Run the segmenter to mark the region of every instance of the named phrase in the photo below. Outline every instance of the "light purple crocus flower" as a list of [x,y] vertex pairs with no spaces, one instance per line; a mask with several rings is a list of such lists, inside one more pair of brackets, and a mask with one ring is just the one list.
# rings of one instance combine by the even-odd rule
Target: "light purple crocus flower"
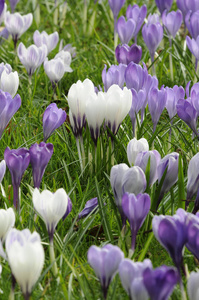
[[1,0],[0,3],[0,25],[1,25],[5,18],[5,16],[7,8],[7,3],[6,5],[5,0]]
[[134,167],[129,168],[124,174],[122,178],[122,190],[123,194],[126,192],[135,194],[136,195],[137,195],[144,192],[146,188],[146,179],[145,175],[143,171],[140,167],[136,166],[132,166]]
[[199,11],[199,4],[198,0],[184,0],[185,2],[186,7],[187,11],[191,11],[190,10],[193,12],[197,11],[198,9]]
[[49,143],[47,144],[43,142],[42,142],[39,144],[36,143],[31,146],[29,150],[30,156],[30,162],[32,166],[33,180],[34,184],[34,188],[38,188],[39,189],[41,182],[43,176],[48,163],[53,153],[53,144]]
[[162,15],[162,21],[164,25],[169,36],[175,38],[176,35],[182,23],[183,17],[182,12],[180,10],[174,11],[167,13],[167,10],[165,10]]
[[122,207],[123,211],[127,218],[129,222],[131,230],[131,248],[134,253],[136,242],[136,237],[139,229],[140,229],[144,222],[149,212],[151,204],[150,197],[148,194],[138,194],[137,196],[134,194],[128,193],[124,193],[123,197],[122,198]]
[[33,16],[32,13],[30,13],[26,15],[23,16],[18,13],[10,14],[10,12],[8,11],[5,16],[5,26],[9,32],[12,36],[14,43],[15,49],[18,40],[23,33],[31,26],[33,20]]
[[117,84],[120,88],[124,88],[123,87],[125,80],[124,76],[126,68],[126,65],[122,64],[116,65],[111,65],[111,66],[107,71],[107,67],[106,63],[102,72],[102,80],[104,85],[104,89],[106,93],[111,85],[112,86],[113,84]]
[[7,40],[9,36],[9,30],[8,32],[7,28],[3,28],[0,32],[0,44],[1,44],[5,41],[3,40]]
[[163,89],[159,90],[159,89],[154,87],[154,88],[151,89],[148,96],[148,105],[152,120],[153,124],[153,132],[155,132],[157,124],[162,113],[164,109],[166,104],[167,96],[165,89]]
[[87,201],[84,208],[78,215],[78,219],[84,218],[85,217],[89,214],[96,208],[98,207],[98,200],[96,196],[95,198],[93,198]]
[[137,44],[133,44],[129,47],[127,44],[121,45],[120,44],[116,47],[115,51],[115,55],[117,60],[119,64],[123,64],[128,65],[131,61],[137,64],[140,62],[142,55],[142,50],[141,46],[135,45]]
[[30,157],[29,150],[25,148],[13,149],[9,149],[11,148],[7,147],[4,152],[4,158],[11,174],[13,189],[13,203],[16,209],[17,207],[20,212],[19,193],[19,188],[21,181],[23,175],[28,166],[30,161]]
[[187,8],[186,7],[185,0],[176,0],[176,2],[178,9],[180,9],[183,15],[183,19],[185,22],[185,17],[187,13]]
[[53,132],[65,122],[66,118],[66,112],[60,108],[59,110],[56,104],[57,103],[51,103],[46,109],[43,116],[43,127],[44,143],[50,137]]
[[159,22],[155,23],[151,23],[151,21],[149,22],[143,26],[142,31],[143,38],[146,45],[149,50],[152,62],[154,61],[154,58],[155,52],[159,45],[163,37],[163,28],[161,24]]
[[9,0],[11,9],[11,12],[14,13],[16,6],[19,1],[20,0]]
[[163,13],[165,9],[169,11],[172,5],[173,1],[174,0],[155,0],[157,6],[161,14]]
[[199,58],[199,37],[198,35],[196,39],[192,38],[192,40],[188,35],[186,38],[187,45],[192,54],[194,55],[196,59],[195,64],[195,70],[196,72]]
[[13,115],[14,115],[21,105],[21,97],[17,94],[13,99],[10,94],[6,92],[4,92],[0,90],[0,104],[1,102],[0,109],[0,139],[1,139],[4,129],[5,129]]
[[178,164],[179,154],[176,152],[172,152],[164,157],[160,162],[157,169],[158,179],[159,185],[166,169],[167,168],[166,176],[165,177],[161,188],[160,195],[156,208],[158,208],[158,206],[165,193],[167,193],[173,185],[177,182],[178,178]]
[[166,102],[165,106],[168,112],[169,116],[169,117],[172,123],[172,120],[177,113],[177,109],[176,106],[179,99],[184,99],[185,93],[184,89],[181,85],[179,88],[176,84],[173,88],[166,87],[165,89],[167,97],[166,98]]
[[47,50],[46,46],[42,46],[38,48],[37,46],[33,45],[32,45],[27,48],[26,48],[22,42],[21,42],[18,47],[17,52],[19,58],[21,62],[24,66],[25,67],[28,74],[31,77],[39,66],[43,63],[45,59],[47,54]]
[[175,268],[162,265],[162,266],[155,269],[148,268],[143,271],[143,279],[144,285],[148,293],[151,300],[167,300],[172,293],[175,286],[178,282],[179,280],[179,276],[177,271]]
[[194,12],[190,11],[188,11],[185,18],[185,23],[188,29],[188,30],[192,37],[193,38],[196,40],[199,34],[199,11]]
[[198,136],[198,131],[196,125],[197,127],[197,112],[194,107],[192,103],[190,98],[186,99],[187,100],[182,99],[178,100],[176,107],[177,109],[177,113],[180,119],[181,119],[191,128],[194,133]]
[[199,259],[199,213],[197,213],[196,216],[192,214],[190,214],[190,220],[191,218],[190,224],[188,228],[188,240],[186,244],[187,249],[198,259]]
[[116,29],[119,37],[122,44],[128,44],[134,35],[135,30],[136,26],[136,24],[132,18],[131,20],[131,18],[126,21],[124,16],[121,16],[118,20],[117,22]]
[[146,18],[147,13],[147,9],[146,5],[144,5],[140,7],[136,4],[132,5],[134,6],[129,5],[127,9],[126,14],[127,19],[133,19],[136,25],[135,31],[134,34],[134,38],[136,44],[137,42],[137,36],[140,29],[143,23],[145,18]]
[[54,85],[60,81],[64,75],[65,73],[65,68],[63,60],[59,58],[60,59],[52,59],[50,60],[46,59],[44,63],[44,68],[45,72],[50,80],[53,85],[54,83]]
[[42,47],[40,46],[45,45],[47,48],[47,55],[53,50],[54,50],[57,45],[59,39],[59,35],[58,32],[55,32],[49,35],[44,31],[43,31],[40,33],[37,29],[34,33],[33,38],[34,42],[37,47]]
[[145,89],[143,90],[139,90],[138,92],[134,89],[133,88],[131,89],[132,95],[132,103],[131,108],[129,112],[130,117],[131,119],[133,130],[133,136],[135,135],[136,121],[136,117],[137,113],[141,110],[144,110],[146,101],[146,97],[147,97]]
[[91,246],[88,251],[87,257],[89,263],[94,270],[96,275],[100,281],[103,293],[105,300],[107,296],[109,285],[118,270],[119,265],[122,260],[124,256],[123,252],[121,251],[119,247],[111,245],[112,244],[108,244],[100,248],[96,246]]
[[135,166],[139,166],[145,173],[146,171],[146,169],[150,158],[150,166],[149,179],[149,183],[148,181],[149,186],[153,185],[157,179],[158,178],[157,173],[157,168],[160,162],[161,158],[161,157],[158,151],[157,150],[154,150],[150,151],[142,151],[137,154],[135,162]]
[[197,192],[199,188],[199,153],[198,153],[192,157],[190,161],[188,166],[187,177],[188,177],[187,184],[187,200],[191,200],[194,195],[196,195]]
[[180,275],[180,269],[182,264],[183,258],[183,249],[185,245],[188,241],[188,230],[191,223],[189,215],[182,209],[178,209],[175,215],[171,216],[166,216],[162,215],[153,217],[152,226],[154,234],[156,238],[160,243],[167,251],[171,257]]
[[148,268],[152,269],[152,264],[150,260],[146,259],[142,262],[133,262],[132,260],[128,259],[123,259],[120,264],[119,267],[119,274],[122,285],[125,290],[130,297],[130,299],[137,300],[148,300],[148,294],[144,285],[143,278],[143,271]]
[[63,222],[68,215],[69,215],[72,210],[72,202],[70,198],[68,196],[68,202],[67,209],[63,217],[62,218]]
[[119,13],[121,9],[125,2],[125,0],[108,0],[110,7],[113,13],[114,19],[117,19]]
[[2,160],[0,163],[0,185],[4,177],[6,170],[6,164],[5,160]]

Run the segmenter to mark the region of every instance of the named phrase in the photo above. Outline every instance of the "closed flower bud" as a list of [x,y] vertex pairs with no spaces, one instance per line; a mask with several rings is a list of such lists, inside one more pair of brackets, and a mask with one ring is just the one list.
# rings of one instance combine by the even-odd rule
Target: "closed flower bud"
[[125,2],[125,0],[110,0],[108,1],[111,9],[113,13],[114,18],[116,19],[121,9]]
[[199,284],[198,286],[199,278],[199,272],[191,272],[188,279],[187,284],[187,290],[189,298],[189,299],[194,300],[198,300],[199,298]]
[[5,92],[8,92],[13,98],[16,94],[18,89],[19,83],[19,77],[17,72],[16,71],[14,72],[7,73],[6,70],[4,70],[1,75],[0,82],[0,89]]
[[149,149],[148,141],[144,138],[142,138],[138,140],[135,138],[134,138],[128,143],[127,148],[127,156],[130,166],[134,165],[135,163],[136,158],[139,152],[144,151],[148,151]]
[[117,24],[117,26],[116,27],[118,35],[122,44],[128,44],[134,35],[135,30],[136,26],[136,25],[135,21],[131,18],[126,21],[124,16],[122,16],[118,19]]
[[0,238],[1,242],[4,242],[7,235],[11,228],[14,227],[15,221],[15,216],[14,212],[12,208],[8,208],[7,210],[3,209],[0,209]]
[[146,188],[146,179],[145,175],[143,171],[140,167],[136,166],[129,168],[124,174],[123,178],[122,179],[122,189],[123,193],[127,193],[126,192],[135,194],[136,195],[137,195],[144,192]]
[[199,11],[194,12],[190,11],[188,11],[185,18],[185,22],[189,32],[190,33],[192,38],[196,40],[197,36],[198,38],[199,32]]
[[55,32],[49,35],[44,31],[40,33],[37,29],[34,33],[33,38],[34,42],[37,47],[42,47],[40,46],[45,45],[47,48],[47,55],[53,50],[54,50],[57,45],[59,38],[58,32]]
[[130,47],[126,44],[122,45],[118,45],[115,50],[115,55],[117,60],[119,64],[123,64],[127,65],[131,62],[133,62],[137,64],[140,62],[142,55],[142,50],[141,46],[135,45],[137,44],[132,44]]
[[155,0],[155,2],[161,14],[165,11],[165,9],[169,11],[172,5],[173,1],[174,0]]
[[113,84],[118,85],[122,89],[125,81],[124,74],[126,69],[126,65],[122,64],[119,64],[119,66],[115,65],[111,65],[111,67],[106,72],[107,67],[106,64],[102,72],[102,79],[104,86],[105,93]]
[[6,170],[6,164],[5,160],[2,160],[0,163],[0,183],[1,183],[4,177]]
[[175,38],[176,34],[180,27],[181,26],[183,17],[182,14],[180,10],[169,12],[167,15],[167,10],[165,10],[162,15],[162,21],[170,37],[171,37]]
[[137,42],[137,35],[143,23],[145,18],[146,18],[147,13],[147,9],[146,5],[144,5],[140,7],[136,4],[132,5],[134,6],[129,5],[126,12],[126,17],[129,19],[133,19],[136,25],[135,31],[134,34],[134,38],[136,44]]

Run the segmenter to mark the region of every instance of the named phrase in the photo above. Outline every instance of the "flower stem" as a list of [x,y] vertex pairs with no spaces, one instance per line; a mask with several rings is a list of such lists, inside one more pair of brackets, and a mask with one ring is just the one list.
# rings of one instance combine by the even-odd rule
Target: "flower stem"
[[54,245],[52,237],[50,240],[49,250],[50,254],[50,259],[51,265],[53,262],[52,271],[54,276],[56,277],[58,274],[57,264],[55,260]]
[[82,158],[80,148],[79,142],[79,138],[76,138],[76,142],[78,153],[80,164],[81,172],[83,172]]
[[84,137],[80,136],[80,143],[82,154],[82,161],[83,169],[85,166],[85,154],[83,142],[83,138]]
[[14,298],[14,293],[16,282],[16,280],[13,274],[11,274],[11,279],[12,281],[11,286],[11,290],[9,296],[9,300],[14,300],[15,296]]
[[[172,59],[172,55],[170,52],[169,57],[170,69],[171,79],[173,82],[173,66]],[[172,51],[172,41],[173,40],[169,39],[170,47]]]

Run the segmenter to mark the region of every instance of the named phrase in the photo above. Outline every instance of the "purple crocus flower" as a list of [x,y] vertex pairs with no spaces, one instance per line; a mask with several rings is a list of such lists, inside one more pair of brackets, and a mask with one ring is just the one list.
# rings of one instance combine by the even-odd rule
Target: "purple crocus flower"
[[117,84],[120,88],[124,88],[123,87],[125,80],[124,76],[126,68],[126,65],[122,64],[116,65],[111,65],[111,67],[106,72],[107,67],[106,63],[102,72],[102,79],[104,86],[105,93],[107,90],[108,92],[109,87],[113,85],[113,84]]
[[7,3],[6,5],[5,0],[1,0],[0,3],[0,25],[1,25],[5,18],[5,16],[7,8]]
[[131,248],[134,253],[136,242],[136,238],[138,231],[144,223],[145,219],[147,216],[150,209],[151,204],[150,197],[148,194],[138,194],[136,197],[135,194],[125,193],[124,194],[122,198],[122,208],[124,213],[129,221],[131,230]]
[[8,32],[7,28],[2,28],[4,29],[0,31],[0,44],[2,44],[4,40],[7,40],[9,36],[9,30]]
[[31,146],[29,150],[30,156],[30,162],[32,166],[33,177],[34,187],[39,189],[41,182],[43,176],[48,163],[53,153],[53,144],[49,143],[47,144],[43,142],[42,141],[39,145],[36,143]]
[[47,53],[47,49],[44,45],[38,48],[37,46],[33,45],[32,45],[27,48],[26,48],[22,42],[21,42],[18,47],[17,52],[19,58],[21,62],[24,66],[29,76],[32,76],[36,70],[44,61],[46,57]]
[[136,120],[136,116],[139,111],[144,109],[145,108],[146,98],[146,93],[145,89],[143,90],[139,90],[138,93],[135,89],[131,89],[132,95],[132,103],[131,108],[129,112],[130,117],[131,119],[133,130],[133,137],[135,134]]
[[0,183],[1,183],[4,177],[6,170],[6,164],[5,160],[2,160],[0,163]]
[[190,224],[190,218],[188,214],[182,209],[178,209],[175,215],[171,216],[166,216],[162,215],[153,217],[152,226],[154,234],[156,238],[160,243],[167,251],[171,257],[180,275],[180,269],[182,264],[183,258],[183,249],[188,240],[188,231]]
[[163,89],[159,90],[159,89],[154,87],[154,88],[151,89],[148,96],[148,105],[152,120],[153,124],[153,132],[155,132],[157,124],[162,113],[164,109],[166,104],[167,96],[166,91]]
[[63,217],[62,218],[63,222],[68,215],[69,215],[72,210],[72,202],[70,198],[68,196],[68,202],[67,209]]
[[116,47],[115,54],[117,60],[119,64],[123,64],[128,65],[131,61],[137,64],[140,62],[142,55],[142,50],[141,46],[135,45],[137,44],[132,44],[130,47],[126,44],[122,45],[119,45]]
[[131,18],[126,21],[124,16],[121,16],[118,20],[117,22],[116,29],[119,37],[122,44],[128,44],[134,35],[135,27],[136,29],[136,24],[132,18],[131,20]]
[[197,192],[199,188],[199,153],[196,154],[196,155],[192,157],[189,163],[188,168],[188,172],[187,170],[188,175],[187,188],[187,200],[191,200],[192,198]]
[[25,148],[13,149],[12,150],[8,147],[7,147],[4,152],[4,158],[11,174],[13,189],[13,202],[14,206],[20,210],[19,203],[19,188],[21,181],[23,175],[28,166],[30,161],[30,157],[29,150]]
[[184,0],[185,2],[186,7],[187,11],[191,11],[190,10],[193,12],[197,11],[198,9],[199,11],[199,4],[198,0],[190,0],[192,1],[188,0]]
[[123,252],[121,251],[119,247],[111,245],[112,244],[108,244],[101,248],[100,248],[96,246],[91,246],[88,251],[87,257],[89,263],[94,270],[96,275],[100,281],[104,297],[106,300],[110,282],[113,278],[118,270],[119,265],[122,260],[124,256]]
[[192,40],[188,35],[186,38],[187,45],[192,54],[193,54],[198,62],[199,58],[199,37],[198,35],[196,39],[192,38]]
[[120,264],[119,267],[119,274],[123,287],[132,300],[140,300],[140,299],[144,300],[148,300],[148,294],[144,285],[143,278],[143,271],[148,268],[152,269],[152,264],[150,260],[146,259],[142,262],[133,262],[132,260],[128,259],[123,259]]
[[165,10],[162,15],[162,21],[164,25],[169,36],[175,38],[176,34],[180,27],[182,23],[183,17],[182,12],[180,10],[169,12],[167,15],[167,10]]
[[188,29],[188,30],[192,37],[193,38],[196,40],[199,34],[199,11],[194,12],[190,11],[188,11],[185,18],[185,23]]
[[153,150],[151,151],[142,151],[137,154],[135,162],[135,166],[139,166],[145,173],[148,162],[150,158],[150,165],[149,182],[149,186],[153,185],[157,179],[158,178],[157,173],[157,168],[160,162],[161,158],[161,157],[158,151],[157,150]]
[[47,48],[47,55],[53,50],[54,50],[57,45],[59,39],[59,35],[58,32],[55,32],[49,35],[44,31],[40,33],[37,29],[34,33],[33,38],[34,42],[37,47],[42,47],[40,46],[45,45]]
[[177,182],[178,178],[178,164],[179,154],[175,152],[172,152],[164,157],[160,162],[157,169],[158,177],[159,184],[167,167],[166,177],[165,175],[164,181],[161,188],[160,195],[156,208],[158,208],[158,206],[165,193],[167,193],[173,185]]
[[142,31],[143,38],[146,45],[149,50],[152,62],[154,61],[154,58],[155,52],[159,45],[163,37],[163,28],[161,24],[159,22],[155,23],[151,23],[151,21],[149,22],[143,26]]
[[117,19],[119,13],[121,9],[125,2],[125,0],[110,0],[108,1],[111,9],[113,13],[114,19]]
[[95,198],[93,198],[87,201],[83,210],[79,213],[78,218],[79,219],[83,218],[85,217],[93,211],[98,205],[98,200],[96,196]]
[[157,6],[161,14],[163,13],[165,9],[169,11],[172,5],[173,1],[174,0],[155,0]]
[[14,13],[16,6],[19,1],[20,0],[9,0],[11,9],[11,12]]
[[199,259],[199,213],[197,213],[196,216],[192,214],[189,214],[191,219],[190,224],[188,230],[188,240],[186,244],[186,246],[191,253],[198,259]]
[[136,4],[132,6],[130,4],[127,9],[126,14],[127,19],[133,19],[136,25],[135,31],[134,34],[134,38],[136,44],[137,42],[137,36],[140,29],[142,25],[147,14],[147,9],[146,5],[144,5],[140,7]]
[[175,286],[178,282],[179,280],[179,276],[177,271],[175,268],[166,266],[162,266],[157,268],[153,270],[150,268],[145,269],[143,272],[143,279],[144,285],[149,295],[151,300],[167,300],[172,293],[173,290]]
[[1,139],[4,129],[5,129],[13,115],[14,115],[21,105],[21,99],[19,95],[17,94],[13,99],[10,94],[6,92],[4,92],[0,90],[0,104],[1,102],[0,109],[0,139]]
[[196,126],[197,120],[197,112],[194,107],[192,103],[190,98],[186,99],[187,100],[182,99],[178,100],[176,107],[177,109],[177,113],[180,119],[181,119],[191,128],[194,133],[198,136],[197,125]]
[[[199,84],[198,82],[194,84],[191,89],[190,94],[190,98],[191,98],[190,100],[197,113],[197,116],[199,116]],[[189,90],[189,86],[187,86],[187,93],[189,96],[188,88]]]
[[66,112],[60,108],[59,110],[56,104],[57,103],[51,103],[46,109],[43,116],[43,127],[44,143],[50,137],[53,132],[65,122],[66,118]]
[[199,272],[191,272],[189,275],[189,277],[187,281],[187,291],[189,299],[194,300],[198,300],[199,296],[199,284],[198,286],[199,279]]
[[176,0],[176,2],[178,9],[180,9],[183,15],[183,19],[185,22],[185,17],[187,13],[187,8],[186,7],[185,0]]
[[167,87],[165,88],[167,97],[166,99],[166,103],[165,106],[168,112],[170,120],[172,120],[177,113],[177,109],[176,106],[179,99],[183,99],[185,95],[185,92],[183,87],[181,86],[179,87],[176,85],[172,88]]

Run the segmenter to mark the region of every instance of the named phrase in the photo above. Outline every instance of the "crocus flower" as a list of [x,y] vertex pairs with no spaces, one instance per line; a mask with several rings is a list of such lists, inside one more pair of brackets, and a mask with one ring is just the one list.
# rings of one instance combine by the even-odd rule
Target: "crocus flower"
[[176,0],[176,2],[178,9],[180,9],[183,15],[183,19],[185,22],[185,17],[187,13],[187,8],[186,7],[185,0]]
[[15,9],[16,6],[19,1],[20,0],[9,0],[11,9],[11,12],[14,13]]
[[143,271],[143,279],[144,285],[149,295],[151,300],[167,300],[172,293],[173,290],[175,286],[178,282],[179,280],[179,276],[177,271],[175,268],[166,266],[162,266],[155,269],[148,268]]
[[105,120],[106,124],[110,130],[111,130],[114,135],[116,134],[123,120],[129,112],[129,111],[131,107],[132,98],[131,91],[124,87],[123,90],[117,85],[113,84],[108,90],[105,96],[106,98],[106,107]]
[[173,1],[174,0],[155,0],[157,6],[161,14],[163,13],[165,9],[169,11],[172,5]]
[[143,23],[145,18],[146,18],[147,13],[147,9],[146,5],[144,5],[140,7],[136,4],[132,5],[134,6],[129,5],[127,9],[126,14],[127,19],[133,19],[136,25],[136,27],[134,33],[134,38],[136,44],[137,42],[137,35]]
[[30,13],[28,14],[23,16],[18,13],[10,14],[10,12],[8,11],[5,16],[5,25],[7,29],[12,36],[14,42],[15,48],[18,40],[25,31],[30,27],[32,23],[33,17],[32,13]]
[[47,58],[44,62],[44,68],[45,72],[52,83],[55,84],[59,81],[61,80],[65,73],[65,69],[64,62],[63,60],[59,58],[60,59],[54,59],[48,60]]
[[6,164],[5,160],[2,160],[0,163],[0,185],[4,177],[6,170]]
[[7,210],[3,209],[0,209],[0,238],[1,242],[4,242],[6,238],[7,235],[12,227],[14,227],[15,221],[15,216],[14,212],[12,208],[8,208]]
[[143,274],[144,270],[148,268],[152,269],[152,264],[150,260],[146,259],[142,262],[133,262],[132,260],[128,259],[123,259],[120,264],[119,267],[119,274],[122,285],[125,290],[132,300],[148,300],[148,294],[143,281]]
[[117,22],[116,29],[119,37],[122,44],[128,44],[134,35],[135,30],[136,26],[136,24],[132,18],[131,18],[126,21],[124,16],[121,16],[118,20]]
[[137,154],[135,161],[135,166],[139,166],[144,172],[146,172],[146,168],[148,164],[149,158],[150,160],[150,164],[149,181],[149,186],[153,185],[153,184],[157,179],[158,178],[157,173],[157,168],[160,162],[161,158],[161,157],[158,151],[157,150],[154,150],[150,151],[142,151]]
[[135,138],[134,138],[128,143],[127,148],[127,156],[130,166],[131,166],[136,163],[135,162],[137,156],[139,152],[143,151],[147,151],[149,150],[149,146],[147,140],[144,138],[142,138],[138,140]]
[[179,87],[176,85],[172,88],[167,87],[165,88],[166,92],[166,102],[165,106],[168,112],[170,120],[172,120],[175,115],[177,114],[177,110],[176,106],[179,99],[183,99],[185,95],[185,92],[183,87],[181,86]]
[[199,4],[198,0],[190,0],[192,1],[188,0],[184,0],[185,2],[185,4],[188,12],[189,11],[191,10],[193,12],[197,11],[198,9],[199,11]]
[[188,83],[186,88],[188,96],[189,98],[190,96],[190,101],[193,106],[195,109],[197,113],[197,116],[199,116],[199,84],[198,82],[194,84],[191,89],[190,94],[189,96],[189,83]]
[[70,122],[73,118],[73,124],[72,128],[75,135],[77,137],[81,136],[83,128],[86,124],[86,104],[89,96],[95,94],[95,90],[94,85],[91,80],[87,79],[86,79],[82,82],[79,80],[74,84],[70,87],[68,94],[68,98],[67,98],[70,110]]
[[149,50],[152,62],[154,61],[154,58],[155,52],[159,45],[163,37],[163,29],[162,25],[159,22],[155,23],[151,23],[149,22],[143,26],[142,31],[143,38],[146,45]]
[[185,23],[192,38],[196,40],[199,34],[199,12],[198,10],[194,12],[190,11],[188,11],[185,18]]
[[187,291],[189,298],[189,299],[194,300],[198,300],[199,298],[199,284],[198,286],[199,278],[199,272],[191,272],[188,279],[187,284]]
[[60,108],[59,110],[56,104],[57,103],[51,103],[46,109],[43,116],[43,129],[44,141],[45,143],[50,136],[51,136],[53,132],[65,122],[66,118],[66,112]]
[[44,31],[43,31],[40,33],[37,29],[34,33],[33,38],[34,42],[37,47],[41,47],[42,45],[46,45],[47,49],[47,55],[53,50],[54,50],[57,45],[59,38],[58,32],[55,32],[49,35]]
[[197,120],[197,112],[194,107],[192,103],[190,98],[186,99],[187,100],[182,99],[178,100],[176,107],[177,109],[177,113],[180,119],[182,119],[192,130],[196,135],[198,135],[198,131],[196,126]]
[[162,113],[164,109],[166,104],[167,96],[166,92],[164,89],[160,90],[159,89],[154,87],[154,88],[151,89],[148,96],[148,105],[152,120],[153,124],[153,132],[155,132],[157,124]]
[[125,224],[126,220],[126,215],[125,217],[122,208],[122,198],[123,194],[122,187],[122,179],[125,173],[129,168],[126,164],[122,163],[117,165],[116,165],[111,168],[110,178],[111,186],[113,191],[115,202],[118,208],[119,212],[120,213],[123,225]]
[[47,50],[46,46],[42,46],[38,48],[37,46],[33,45],[32,45],[27,48],[25,47],[23,43],[20,43],[17,50],[18,56],[21,62],[24,66],[29,76],[32,76],[38,67],[43,63],[45,59],[47,54]]
[[188,172],[187,170],[188,175],[187,188],[187,200],[191,200],[192,198],[197,192],[199,188],[199,153],[198,153],[192,157],[189,163],[188,168]]
[[188,230],[188,237],[186,245],[187,249],[198,259],[199,259],[199,217],[197,212],[197,216],[190,214],[190,224]]
[[144,192],[146,188],[146,179],[145,175],[143,171],[140,167],[136,166],[129,168],[124,174],[122,178],[122,190],[123,194],[126,192],[135,194],[136,195],[137,195]]
[[19,197],[18,192],[19,194],[19,188],[21,181],[23,175],[28,166],[30,161],[30,157],[29,150],[25,148],[13,149],[9,149],[11,148],[7,147],[4,152],[4,158],[11,174],[13,189],[13,203],[15,207],[16,208],[20,209]]
[[125,82],[124,75],[126,69],[126,65],[122,64],[119,64],[119,66],[115,65],[111,65],[111,67],[106,72],[107,67],[106,64],[102,72],[102,80],[104,85],[104,89],[106,93],[107,91],[113,84],[117,84],[120,88],[123,88],[124,82]]
[[164,25],[169,36],[175,38],[176,34],[180,27],[182,23],[183,17],[182,12],[180,10],[169,12],[167,15],[167,10],[165,10],[162,15],[162,21]]
[[8,32],[7,28],[3,28],[0,32],[0,44],[1,44],[5,41],[3,40],[7,40],[9,36],[9,32]]
[[112,244],[108,244],[101,248],[100,248],[96,246],[91,246],[88,251],[87,257],[89,263],[94,270],[96,275],[100,281],[104,297],[106,299],[110,282],[113,278],[118,270],[119,265],[122,260],[124,256],[123,252],[121,251],[119,247],[111,245]]
[[45,190],[40,193],[38,189],[36,188],[35,187],[33,194],[33,204],[36,211],[42,218],[44,220],[49,236],[50,241],[53,240],[53,236],[57,225],[60,220],[64,215],[66,211],[68,203],[68,196],[63,188],[59,189],[54,193],[50,192],[49,190]]
[[192,54],[194,55],[198,62],[199,58],[199,35],[196,39],[192,38],[192,40],[188,35],[186,38],[187,45]]
[[184,247],[188,240],[189,217],[186,212],[182,209],[178,209],[175,215],[171,216],[164,216],[162,215],[153,217],[152,226],[154,234],[156,238],[165,249],[167,250],[180,274],[180,270],[183,258],[183,254],[182,252]]
[[125,0],[110,0],[108,1],[111,9],[113,13],[114,18],[116,19],[121,9],[125,2]]
[[0,3],[0,25],[1,25],[5,18],[5,16],[7,8],[7,3],[6,5],[5,0],[2,0]]
[[5,92],[8,92],[13,98],[16,94],[18,89],[19,83],[19,77],[17,71],[13,72],[9,72],[9,73],[5,70],[4,70],[1,75],[0,80],[0,89]]
[[136,197],[135,194],[125,193],[124,194],[122,198],[122,207],[123,211],[127,218],[130,224],[131,232],[131,248],[133,252],[135,249],[136,241],[136,237],[139,229],[140,229],[144,222],[149,212],[151,204],[150,197],[148,194],[138,194]]
[[21,231],[15,229],[11,229],[6,239],[6,250],[10,267],[13,275],[20,286],[25,299],[29,299],[33,287],[37,281],[39,277],[43,267],[44,263],[44,251],[39,234],[36,232],[31,233],[28,228]]
[[49,143],[47,144],[43,142],[42,141],[39,145],[36,143],[31,146],[29,150],[30,156],[30,162],[32,166],[34,188],[39,188],[41,183],[41,181],[48,163],[53,153],[53,144]]
[[146,99],[147,95],[146,94],[146,90],[139,90],[138,92],[134,89],[133,88],[131,89],[132,95],[132,103],[131,108],[129,112],[130,117],[131,119],[133,130],[133,136],[135,135],[136,121],[136,116],[141,109],[143,111],[145,108],[146,103]]
[[165,192],[166,193],[167,193],[173,185],[177,182],[178,178],[178,164],[179,154],[175,152],[172,152],[164,157],[160,162],[157,169],[158,179],[159,184],[161,180],[166,169],[167,167],[166,177],[165,175],[164,181],[161,188],[159,200],[157,204],[157,208]]
[[98,94],[95,94],[93,93],[88,96],[88,100],[86,104],[85,112],[91,136],[95,144],[96,147],[97,145],[97,141],[100,135],[100,128],[103,122],[105,117],[106,103],[105,94],[102,92],[98,92]]
[[18,94],[12,99],[11,95],[8,93],[0,90],[0,104],[1,102],[0,109],[0,139],[2,135],[4,130],[8,124],[13,115],[14,115],[21,105],[21,99],[19,95]]
[[63,217],[62,218],[63,222],[68,215],[69,215],[72,210],[72,202],[70,198],[68,196],[68,203],[66,211]]
[[84,208],[78,215],[78,219],[80,219],[85,217],[93,211],[98,205],[98,201],[97,197],[94,198],[87,201]]
[[65,72],[69,72],[69,73],[73,71],[71,67],[70,66],[72,60],[71,53],[69,51],[63,50],[59,52],[55,55],[54,60],[59,59],[61,59],[62,60],[64,64],[64,68]]
[[137,44],[132,44],[130,47],[126,44],[122,45],[118,45],[115,50],[115,55],[117,60],[119,64],[123,64],[128,65],[131,61],[137,64],[140,62],[142,55],[142,50],[141,46],[135,45]]

